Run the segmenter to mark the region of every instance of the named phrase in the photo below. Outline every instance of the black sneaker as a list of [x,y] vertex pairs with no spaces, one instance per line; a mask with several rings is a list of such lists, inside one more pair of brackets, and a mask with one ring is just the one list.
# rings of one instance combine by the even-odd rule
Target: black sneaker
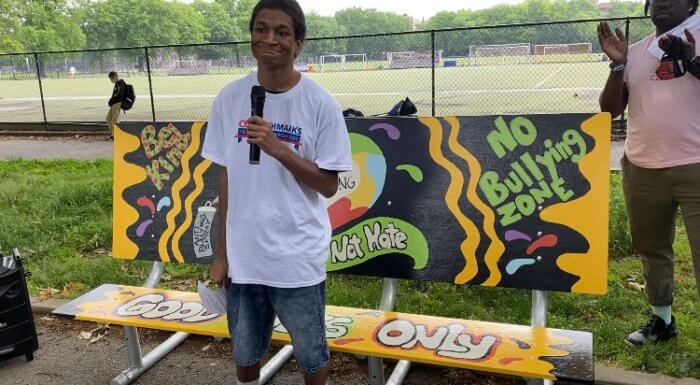
[[675,321],[675,317],[672,317],[672,322],[668,326],[663,319],[655,315],[652,315],[648,323],[640,328],[640,329],[630,334],[625,338],[625,342],[630,346],[635,347],[640,347],[646,344],[654,344],[664,342],[678,336],[678,330]]

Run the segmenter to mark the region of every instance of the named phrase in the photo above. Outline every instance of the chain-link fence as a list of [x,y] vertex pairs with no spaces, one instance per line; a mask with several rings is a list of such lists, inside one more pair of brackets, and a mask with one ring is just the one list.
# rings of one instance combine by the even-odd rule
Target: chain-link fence
[[[630,42],[636,42],[653,32],[653,26],[647,18],[619,18],[473,27],[364,36],[312,38],[307,41],[296,66],[332,93],[344,108],[353,108],[369,115],[385,113],[401,99],[410,98],[423,116],[594,112],[598,110],[598,97],[609,72],[607,61],[598,44],[596,26],[602,20],[624,31]],[[125,120],[206,120],[212,100],[225,85],[254,71],[256,65],[247,42],[14,54],[0,54],[0,122],[95,122],[103,120],[112,88],[106,74],[113,70],[136,88],[137,100],[133,108],[125,114]]]

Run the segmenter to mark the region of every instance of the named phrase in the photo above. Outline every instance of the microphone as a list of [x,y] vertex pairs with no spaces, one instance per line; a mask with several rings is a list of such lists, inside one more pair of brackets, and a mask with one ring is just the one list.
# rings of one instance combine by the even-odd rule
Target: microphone
[[[266,95],[265,90],[262,86],[257,85],[252,87],[251,92],[251,116],[256,116],[263,117],[263,112]],[[249,160],[249,164],[255,165],[260,163],[260,147],[255,144],[250,144]]]

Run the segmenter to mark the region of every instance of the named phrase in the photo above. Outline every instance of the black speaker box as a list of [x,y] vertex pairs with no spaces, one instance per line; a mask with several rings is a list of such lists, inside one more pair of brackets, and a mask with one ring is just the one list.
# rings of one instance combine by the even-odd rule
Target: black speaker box
[[38,348],[38,341],[25,277],[30,274],[24,272],[21,259],[16,250],[13,256],[4,257],[0,254],[1,265],[0,266],[0,360],[5,360],[15,357],[24,355],[28,361],[33,360],[34,353]]

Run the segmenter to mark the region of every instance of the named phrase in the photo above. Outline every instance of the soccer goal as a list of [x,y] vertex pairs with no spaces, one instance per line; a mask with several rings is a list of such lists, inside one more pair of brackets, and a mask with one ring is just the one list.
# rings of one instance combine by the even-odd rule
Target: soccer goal
[[571,44],[548,44],[536,45],[534,51],[536,63],[549,63],[572,62],[591,61],[592,43],[573,43]]
[[212,64],[210,60],[193,60],[176,60],[172,61],[172,65],[169,69],[167,73],[170,76],[197,75],[208,74],[212,67]]
[[320,61],[321,71],[340,71],[363,70],[367,69],[367,63],[366,54],[362,53],[363,54],[338,54],[324,55],[320,56]]
[[[389,68],[395,69],[418,68],[431,68],[433,64],[433,51],[406,51],[402,52],[387,52],[387,59],[389,63]],[[436,66],[441,62],[443,50],[435,51],[434,57]]]
[[470,62],[472,65],[505,64],[529,63],[531,56],[531,43],[515,43],[513,44],[485,45],[473,45],[469,47],[469,52]]

